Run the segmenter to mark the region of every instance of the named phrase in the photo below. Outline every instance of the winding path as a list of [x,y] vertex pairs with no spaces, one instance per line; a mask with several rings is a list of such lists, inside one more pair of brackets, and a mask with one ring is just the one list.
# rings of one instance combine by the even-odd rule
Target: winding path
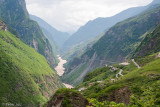
[[141,68],[135,61],[133,58],[132,61],[137,67],[137,68]]
[[120,69],[119,73],[116,74],[116,78],[119,78],[118,75],[123,76],[122,72],[124,71],[121,69]]

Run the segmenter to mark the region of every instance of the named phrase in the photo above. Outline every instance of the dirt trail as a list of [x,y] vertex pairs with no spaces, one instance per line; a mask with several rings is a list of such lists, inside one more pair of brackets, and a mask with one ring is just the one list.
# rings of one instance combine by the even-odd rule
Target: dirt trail
[[122,74],[123,70],[121,68],[119,72],[119,73],[116,74],[116,78],[119,78],[118,75],[124,76]]
[[132,61],[137,67],[137,68],[141,68],[135,61],[133,58]]
[[70,88],[75,88],[73,86],[65,83],[63,83],[66,87],[67,88],[72,89]]

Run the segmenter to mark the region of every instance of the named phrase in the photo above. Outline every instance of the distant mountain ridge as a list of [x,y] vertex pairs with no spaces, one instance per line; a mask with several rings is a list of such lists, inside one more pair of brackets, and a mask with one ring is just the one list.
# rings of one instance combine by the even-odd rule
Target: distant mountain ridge
[[78,31],[73,34],[64,44],[63,48],[65,49],[63,50],[67,50],[71,48],[70,47],[74,46],[74,45],[82,43],[90,40],[91,39],[95,38],[96,37],[101,33],[106,31],[107,30],[112,26],[116,24],[116,23],[124,20],[133,16],[137,15],[142,12],[146,9],[151,5],[159,3],[160,0],[154,0],[153,2],[146,6],[136,7],[130,8],[119,13],[111,17],[103,18],[98,18],[94,20],[90,21],[86,24],[84,26],[80,27]]
[[70,36],[67,32],[63,32],[59,31],[50,25],[46,22],[40,18],[36,16],[32,15],[30,15],[30,18],[33,20],[37,21],[41,28],[42,28],[43,32],[46,32],[47,34],[47,32],[51,34],[49,35],[46,34],[46,36],[49,40],[54,41],[59,48],[61,48],[64,43]]

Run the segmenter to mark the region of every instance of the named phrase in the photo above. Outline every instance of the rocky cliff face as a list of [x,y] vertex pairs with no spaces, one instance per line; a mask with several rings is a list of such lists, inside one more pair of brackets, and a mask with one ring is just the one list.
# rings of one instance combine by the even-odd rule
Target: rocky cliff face
[[86,98],[82,96],[79,92],[68,89],[61,89],[57,91],[50,100],[51,101],[48,101],[46,105],[43,107],[86,107],[88,104],[88,102]]
[[31,20],[29,17],[28,12],[26,8],[25,0],[1,0],[0,3],[0,19],[1,17],[3,21],[12,28],[19,34],[19,38],[25,43],[34,48],[35,48],[36,51],[45,56],[48,61],[52,67],[54,64],[54,62],[55,60],[53,56],[52,48],[49,43],[48,41],[43,34],[39,26],[36,22]]
[[6,30],[8,30],[7,26],[3,23],[4,22],[0,20],[0,30],[8,31]]
[[155,53],[160,51],[160,23],[155,29],[154,31],[148,34],[138,47],[135,52],[133,56],[134,57],[139,57],[144,56]]

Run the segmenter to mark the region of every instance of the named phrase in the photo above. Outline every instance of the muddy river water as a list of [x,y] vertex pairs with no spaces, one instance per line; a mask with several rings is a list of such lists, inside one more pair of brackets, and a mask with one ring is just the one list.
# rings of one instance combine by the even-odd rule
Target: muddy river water
[[[60,56],[61,55],[57,55],[59,60],[59,62],[57,66],[55,68],[56,71],[59,76],[62,76],[63,75],[65,71],[64,64],[68,62],[67,61],[62,59]],[[65,83],[63,83],[66,87],[67,88],[73,88],[73,86]]]

